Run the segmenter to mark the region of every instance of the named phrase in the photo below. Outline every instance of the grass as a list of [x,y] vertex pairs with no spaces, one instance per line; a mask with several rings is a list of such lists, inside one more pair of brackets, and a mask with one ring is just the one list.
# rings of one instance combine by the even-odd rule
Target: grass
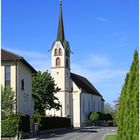
[[110,134],[112,135],[107,135],[104,140],[116,140],[116,135],[114,134]]

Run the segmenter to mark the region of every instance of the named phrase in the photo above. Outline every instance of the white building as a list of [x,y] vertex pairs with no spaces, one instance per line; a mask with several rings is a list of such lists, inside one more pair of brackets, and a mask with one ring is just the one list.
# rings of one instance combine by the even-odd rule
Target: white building
[[52,63],[51,70],[51,74],[54,79],[57,86],[61,89],[56,95],[58,98],[62,106],[62,108],[58,111],[54,109],[48,110],[46,111],[47,115],[52,115],[66,117],[66,116],[71,118],[71,121],[74,127],[79,127],[89,125],[89,123],[88,116],[91,111],[94,112],[103,112],[104,110],[104,100],[102,96],[90,82],[85,78],[79,75],[72,73],[71,74],[70,63],[70,52],[71,54],[69,43],[66,39],[65,41],[64,29],[62,11],[62,3],[60,0],[60,10],[59,21],[57,37],[56,41],[53,43],[51,51]]
[[10,86],[13,90],[15,94],[16,103],[15,108],[15,113],[22,113],[30,115],[33,115],[34,111],[34,103],[32,97],[32,73],[36,73],[36,70],[22,57],[18,55],[3,49],[1,49],[1,85],[5,87],[8,86]]

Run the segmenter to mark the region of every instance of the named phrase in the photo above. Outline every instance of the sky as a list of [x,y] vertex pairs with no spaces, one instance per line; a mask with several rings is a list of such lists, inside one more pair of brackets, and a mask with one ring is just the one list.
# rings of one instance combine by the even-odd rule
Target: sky
[[[135,49],[138,49],[138,0],[66,0],[62,0],[63,12],[63,19],[64,23],[65,37],[69,42],[72,53],[71,56],[71,71],[87,78],[96,88],[102,95],[106,102],[107,102],[114,106],[114,102],[120,95],[126,74],[128,72],[132,62]],[[24,57],[36,70],[45,71],[50,71],[51,63],[51,52],[50,50],[54,41],[56,40],[57,34],[59,13],[60,9],[59,0],[1,0],[1,18],[2,22],[1,24],[2,36],[1,40],[2,44],[2,48],[6,49]]]

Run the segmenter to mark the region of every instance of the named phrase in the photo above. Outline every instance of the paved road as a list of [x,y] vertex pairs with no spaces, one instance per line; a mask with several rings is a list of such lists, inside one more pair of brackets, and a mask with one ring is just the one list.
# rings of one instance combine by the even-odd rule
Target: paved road
[[90,128],[92,127],[88,128],[74,129],[68,129],[58,132],[60,131],[56,132],[50,132],[42,135],[37,139],[44,140],[103,140],[103,136],[108,133],[111,133],[116,131],[116,128],[112,127],[108,127],[94,128]]

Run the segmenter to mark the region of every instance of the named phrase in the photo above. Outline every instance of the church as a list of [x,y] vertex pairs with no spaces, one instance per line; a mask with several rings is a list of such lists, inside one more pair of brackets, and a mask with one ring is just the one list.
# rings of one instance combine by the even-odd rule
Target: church
[[64,32],[63,16],[62,11],[62,1],[60,0],[60,11],[58,27],[57,38],[54,42],[51,49],[51,75],[54,79],[57,85],[61,90],[57,93],[54,95],[59,99],[61,106],[62,106],[60,110],[50,109],[52,110],[47,110],[46,113],[48,115],[66,117],[70,117],[71,119],[71,124],[75,127],[81,127],[90,125],[91,122],[88,120],[88,116],[90,112],[104,112],[104,100],[102,96],[94,86],[84,77],[80,75],[71,72],[70,61],[70,56],[71,52],[69,42],[66,40]]

